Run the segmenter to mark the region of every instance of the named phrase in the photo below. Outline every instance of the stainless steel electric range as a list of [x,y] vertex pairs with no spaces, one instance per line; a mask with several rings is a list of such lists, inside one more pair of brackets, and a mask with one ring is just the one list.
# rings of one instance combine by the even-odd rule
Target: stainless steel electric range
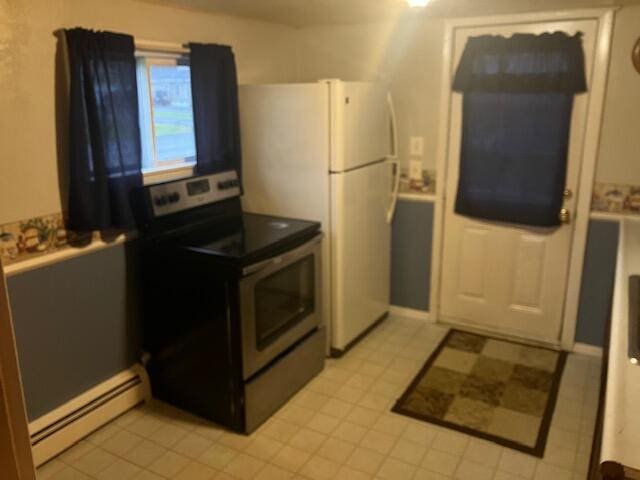
[[138,193],[136,202],[142,239],[143,319],[142,336],[153,393],[158,398],[240,432],[252,432],[324,367],[325,334],[321,322],[321,226],[315,222],[243,213],[240,201],[241,192],[235,170],[219,174],[196,177],[143,187]]

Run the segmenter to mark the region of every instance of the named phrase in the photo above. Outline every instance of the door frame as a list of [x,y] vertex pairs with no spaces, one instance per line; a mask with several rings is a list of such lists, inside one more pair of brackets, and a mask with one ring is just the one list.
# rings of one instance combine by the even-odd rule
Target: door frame
[[32,480],[36,479],[21,380],[8,295],[2,262],[0,259],[0,465],[7,465],[9,479],[24,480]]
[[507,15],[452,19],[446,21],[442,63],[438,141],[436,171],[436,191],[431,278],[431,313],[437,323],[439,317],[444,226],[444,212],[447,178],[447,164],[451,113],[450,109],[452,92],[451,85],[454,72],[453,60],[455,36],[457,29],[563,21],[596,20],[598,24],[595,53],[585,129],[585,137],[580,171],[572,242],[561,333],[556,346],[572,352],[574,345],[583,265],[590,215],[593,186],[595,175],[608,74],[609,59],[616,8],[607,7]]

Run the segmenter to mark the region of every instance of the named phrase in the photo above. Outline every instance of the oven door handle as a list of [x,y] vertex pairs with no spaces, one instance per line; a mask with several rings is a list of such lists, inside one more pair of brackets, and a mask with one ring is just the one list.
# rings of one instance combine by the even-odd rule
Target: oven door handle
[[312,251],[315,246],[320,243],[324,235],[320,233],[304,244],[296,248],[281,255],[278,255],[269,259],[248,266],[242,269],[243,278],[256,274],[272,265],[277,265],[283,263],[289,263],[297,259],[305,256]]

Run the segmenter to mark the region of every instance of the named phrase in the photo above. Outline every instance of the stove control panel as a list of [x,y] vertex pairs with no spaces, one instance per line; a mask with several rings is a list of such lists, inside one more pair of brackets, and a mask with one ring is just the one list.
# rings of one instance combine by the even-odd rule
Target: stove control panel
[[240,196],[241,192],[238,176],[236,170],[232,170],[216,174],[187,178],[146,187],[151,203],[154,215],[158,217],[191,209],[196,207],[213,203],[230,198]]

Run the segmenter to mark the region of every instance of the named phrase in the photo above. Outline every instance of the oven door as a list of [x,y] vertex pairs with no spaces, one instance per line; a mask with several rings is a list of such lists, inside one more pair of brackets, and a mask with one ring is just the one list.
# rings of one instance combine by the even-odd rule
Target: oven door
[[321,245],[322,235],[318,235],[300,247],[268,260],[246,267],[243,271],[243,277],[240,282],[240,307],[242,332],[243,378],[248,379],[275,358],[321,324]]

